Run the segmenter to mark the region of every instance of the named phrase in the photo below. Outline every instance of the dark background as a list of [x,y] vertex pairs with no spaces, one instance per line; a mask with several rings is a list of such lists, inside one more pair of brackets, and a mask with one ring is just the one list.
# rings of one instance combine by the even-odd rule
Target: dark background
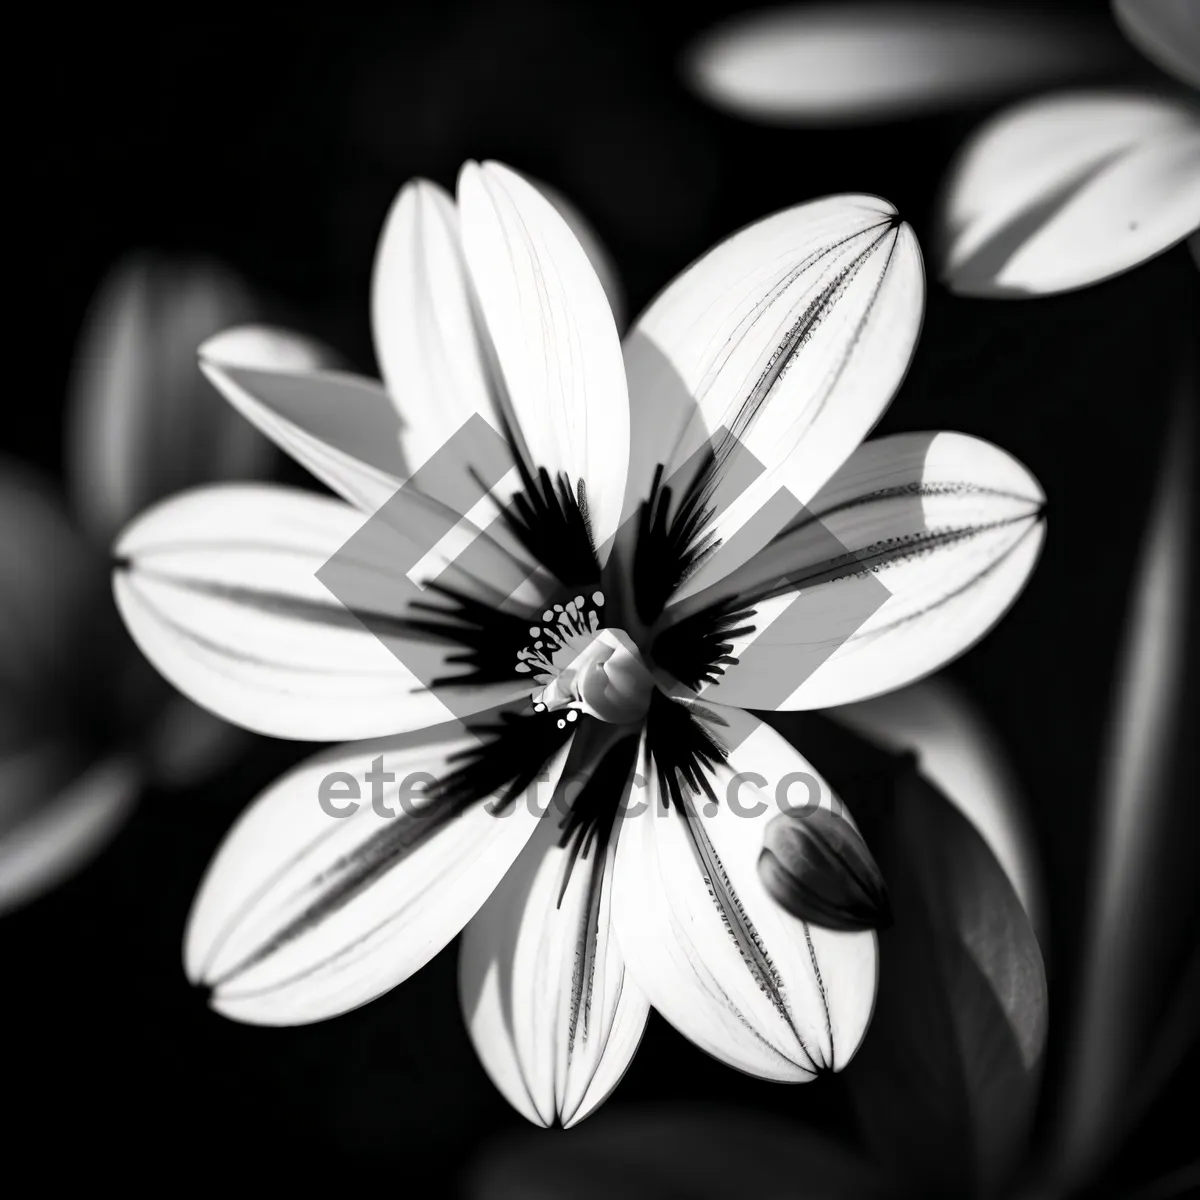
[[[929,247],[933,198],[950,154],[988,108],[894,124],[818,132],[756,128],[706,108],[679,83],[674,63],[688,38],[738,6],[617,1],[442,3],[366,15],[337,4],[274,16],[249,11],[89,21],[50,13],[23,50],[39,58],[39,93],[13,117],[30,143],[19,166],[17,233],[33,268],[17,287],[19,344],[7,348],[33,382],[8,395],[1,448],[61,477],[62,415],[72,348],[96,283],[118,257],[135,248],[213,255],[234,267],[371,374],[367,284],[376,236],[398,185],[419,173],[451,187],[462,159],[496,157],[562,189],[591,220],[617,261],[632,314],[693,257],[745,222],[809,197],[853,189],[890,198]],[[26,1118],[99,1174],[162,1164],[165,1182],[207,1175],[231,1183],[245,1161],[333,1168],[347,1185],[385,1171],[398,1189],[442,1194],[488,1139],[523,1127],[478,1066],[458,1013],[453,946],[402,987],[365,1008],[322,1025],[286,1031],[243,1028],[211,1014],[185,984],[178,957],[193,889],[222,835],[250,797],[311,747],[260,740],[243,763],[200,792],[149,796],[107,854],[58,891],[5,920],[0,932],[8,1090]],[[1003,737],[1031,800],[1051,904],[1050,966],[1055,1014],[1068,1002],[1114,655],[1178,352],[1198,326],[1200,276],[1180,248],[1128,275],[1074,295],[1024,303],[954,299],[930,277],[926,325],[911,372],[880,431],[951,428],[996,441],[1033,469],[1049,496],[1049,540],[1033,582],[998,629],[952,668]],[[757,1111],[841,1119],[838,1081],[793,1090],[747,1079],[709,1060],[653,1015],[641,1052],[608,1107],[703,1097]],[[1162,1121],[1126,1157],[1179,1156]]]

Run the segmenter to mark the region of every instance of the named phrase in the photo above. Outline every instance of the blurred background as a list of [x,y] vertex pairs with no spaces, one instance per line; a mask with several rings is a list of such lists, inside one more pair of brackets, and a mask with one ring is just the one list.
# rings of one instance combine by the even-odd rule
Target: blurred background
[[[9,399],[0,437],[3,453],[65,485],[64,423],[75,349],[100,280],[129,251],[218,260],[246,280],[282,322],[318,335],[371,375],[367,294],[375,239],[398,186],[418,174],[450,187],[464,158],[498,158],[560,190],[588,219],[613,256],[631,316],[696,255],[750,220],[811,197],[854,189],[890,199],[929,247],[938,188],[954,149],[1001,100],[959,106],[954,112],[820,129],[758,127],[709,107],[687,90],[677,65],[691,39],[740,7],[701,0],[683,7],[655,0],[441,2],[357,13],[342,5],[233,14],[178,8],[149,17],[34,15],[40,83],[17,116],[30,143],[18,166],[22,268],[17,344],[29,382]],[[287,1030],[243,1028],[209,1013],[180,971],[180,939],[195,887],[220,838],[251,796],[312,747],[258,739],[213,781],[144,798],[106,852],[62,886],[0,919],[7,1090],[24,1123],[104,1172],[162,1160],[175,1178],[209,1172],[228,1183],[234,1158],[278,1169],[331,1167],[345,1185],[386,1172],[397,1187],[448,1195],[509,1135],[527,1132],[479,1067],[459,1017],[453,946],[402,987],[361,1010],[315,1027]],[[1050,903],[1046,949],[1054,1019],[1067,1003],[1080,918],[1119,637],[1181,351],[1200,327],[1200,275],[1181,246],[1134,271],[1084,291],[1027,303],[955,298],[930,275],[925,327],[911,371],[879,432],[952,428],[997,442],[1030,467],[1049,494],[1047,549],[1028,589],[993,633],[950,669],[1002,739],[1029,799]],[[797,1089],[747,1079],[707,1059],[653,1014],[641,1051],[602,1116],[693,1101],[736,1110],[752,1120],[801,1118],[837,1130],[846,1118],[840,1077]],[[1110,1183],[1150,1162],[1183,1161],[1174,1114],[1189,1071],[1181,1064],[1159,1110],[1123,1152]],[[1133,80],[1153,71],[1130,51],[1118,70]],[[1106,21],[1105,3],[1052,6]],[[125,637],[97,612],[95,638]]]

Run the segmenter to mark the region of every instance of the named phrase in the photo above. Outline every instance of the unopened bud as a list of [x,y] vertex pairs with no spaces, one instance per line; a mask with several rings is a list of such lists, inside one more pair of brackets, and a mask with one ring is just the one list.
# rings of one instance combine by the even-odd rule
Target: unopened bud
[[780,813],[768,823],[758,864],[759,877],[770,895],[788,912],[801,919],[832,930],[853,931],[885,927],[891,923],[891,910],[882,875],[863,840],[849,821],[823,808],[801,814]]

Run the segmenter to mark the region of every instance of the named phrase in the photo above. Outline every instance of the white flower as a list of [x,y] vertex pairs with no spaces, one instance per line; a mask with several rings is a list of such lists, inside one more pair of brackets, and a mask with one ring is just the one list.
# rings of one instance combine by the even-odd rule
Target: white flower
[[[1005,110],[982,125],[959,152],[942,191],[938,249],[939,275],[952,292],[985,297],[1037,296],[1082,288],[1131,269],[1195,234],[1200,224],[1200,111],[1193,96],[1166,91],[1097,89],[1044,95]],[[689,55],[692,84],[709,101],[748,119],[774,124],[819,125],[894,120],[1123,69],[1120,38],[1089,21],[1030,11],[991,11],[975,7],[857,4],[789,6],[740,17],[706,35]],[[1113,0],[1117,23],[1146,56],[1194,89],[1200,86],[1200,7],[1191,0]],[[1188,243],[1200,263],[1200,237]]]
[[[949,288],[962,294],[1004,298],[1052,294],[1092,285],[1142,264],[1200,230],[1200,108],[1194,95],[1175,96],[1163,91],[1098,90],[1049,94],[1012,107],[984,124],[960,151],[945,184],[941,218],[941,276]],[[1154,60],[1195,88],[1200,87],[1200,9],[1184,0],[1115,0],[1114,7],[1121,27]]]
[[1016,11],[926,3],[881,3],[876,0],[842,0],[838,4],[803,3],[740,14],[720,23],[690,46],[684,67],[694,90],[712,104],[741,117],[767,124],[818,127],[909,118],[959,104],[978,104],[1027,89],[1094,73],[1120,59],[1120,40],[1090,19],[1026,8]]
[[403,188],[379,244],[371,315],[384,385],[296,365],[305,343],[278,331],[243,328],[214,339],[201,351],[205,369],[230,400],[344,499],[264,485],[198,489],[148,511],[119,538],[115,591],[128,626],[154,664],[193,699],[231,720],[280,737],[351,740],[286,774],[248,809],[212,862],[184,939],[187,971],[228,1017],[268,1025],[314,1021],[357,1007],[406,979],[463,930],[460,997],[475,1046],[497,1087],[531,1122],[575,1124],[605,1099],[632,1058],[651,1004],[696,1044],[730,1065],[770,1080],[801,1081],[850,1061],[871,1017],[878,963],[874,931],[834,932],[789,915],[771,901],[755,871],[766,828],[792,781],[807,775],[827,808],[837,802],[801,754],[744,708],[809,708],[850,702],[912,682],[966,649],[1001,615],[1029,577],[1043,537],[1042,492],[1027,471],[995,446],[958,434],[897,435],[860,445],[901,382],[920,331],[924,282],[916,239],[884,200],[853,194],[802,204],[748,227],[709,252],[662,292],[620,345],[605,295],[582,249],[552,205],[512,170],[493,163],[463,167],[456,202],[428,182]]
[[1001,113],[975,133],[950,168],[942,210],[942,277],[953,292],[989,297],[1020,297],[1050,294],[1089,286],[1137,266],[1193,234],[1200,225],[1200,116],[1195,104],[1151,94],[1094,91],[1065,93],[1034,99]]
[[195,349],[223,325],[252,317],[257,307],[243,284],[224,269],[206,263],[176,264],[139,256],[117,265],[95,297],[78,347],[67,424],[68,476],[74,503],[69,514],[50,486],[16,462],[0,462],[0,605],[6,613],[0,645],[5,669],[0,687],[0,913],[28,901],[70,876],[106,844],[129,813],[142,784],[187,782],[217,761],[217,751],[234,731],[163,687],[122,632],[108,596],[104,548],[116,530],[155,498],[202,479],[253,476],[261,471],[272,448],[221,404],[196,367]]

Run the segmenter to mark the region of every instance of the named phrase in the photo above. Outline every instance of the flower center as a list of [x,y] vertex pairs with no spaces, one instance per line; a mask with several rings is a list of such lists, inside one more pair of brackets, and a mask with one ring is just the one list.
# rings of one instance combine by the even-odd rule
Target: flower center
[[529,628],[535,642],[518,653],[517,672],[531,675],[536,687],[531,694],[536,712],[565,710],[557,723],[560,728],[577,719],[580,712],[612,724],[628,724],[640,721],[648,709],[655,685],[631,638],[620,628],[602,626],[600,611],[604,604],[603,592],[594,592],[589,604],[582,595],[543,612],[543,625]]

